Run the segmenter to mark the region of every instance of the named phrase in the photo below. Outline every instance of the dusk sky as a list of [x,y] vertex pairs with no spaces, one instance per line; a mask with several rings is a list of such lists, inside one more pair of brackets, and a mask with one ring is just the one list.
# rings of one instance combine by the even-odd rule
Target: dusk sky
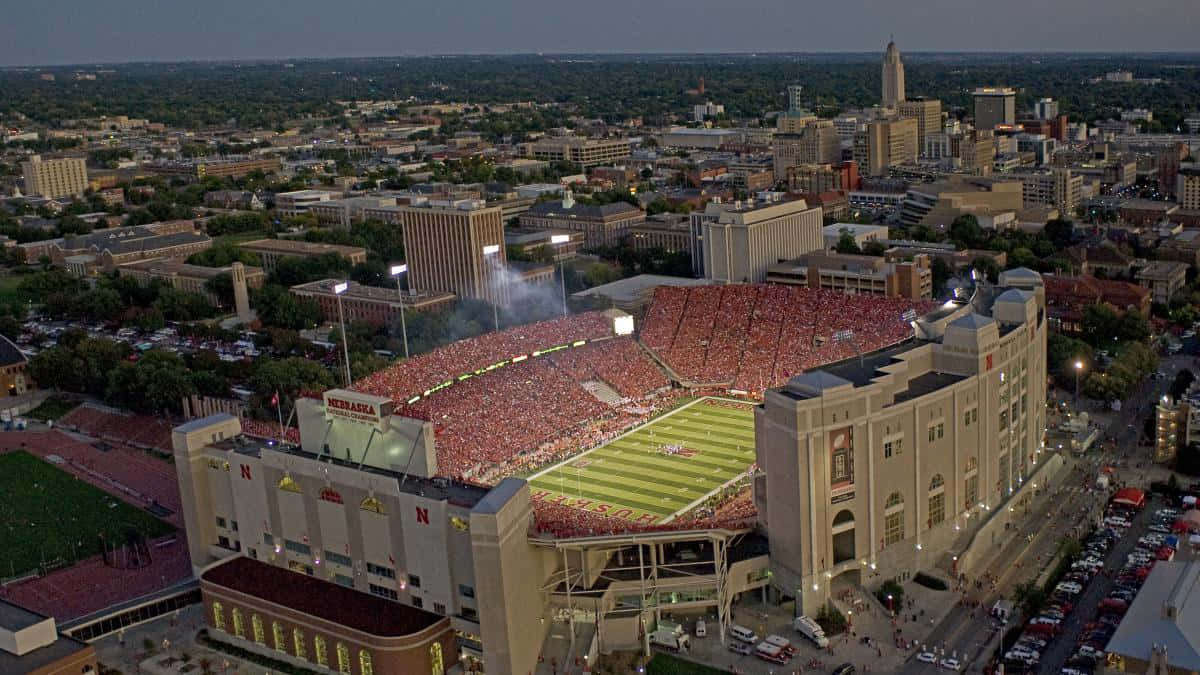
[[590,0],[435,0],[429,3],[400,0],[209,0],[200,3],[176,0],[44,0],[11,6],[0,23],[0,66],[108,62],[204,60],[479,53],[881,51],[891,32],[903,51],[1193,51],[1200,10],[1195,0],[988,0],[913,0],[907,3],[878,0],[746,0],[734,3],[723,0]]

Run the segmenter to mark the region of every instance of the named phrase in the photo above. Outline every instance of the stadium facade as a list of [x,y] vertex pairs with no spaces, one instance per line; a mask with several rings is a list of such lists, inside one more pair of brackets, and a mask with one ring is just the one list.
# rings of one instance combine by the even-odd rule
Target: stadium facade
[[[949,304],[913,322],[914,337],[884,350],[792,378],[784,388],[769,390],[756,415],[758,471],[754,481],[759,527],[738,529],[655,526],[620,534],[551,534],[536,527],[532,492],[524,479],[508,477],[488,489],[438,476],[436,425],[403,415],[405,402],[341,389],[296,402],[299,444],[283,444],[246,437],[237,418],[222,413],[176,427],[173,442],[192,565],[198,576],[239,555],[446,617],[457,639],[458,652],[444,655],[444,668],[479,660],[487,673],[524,674],[568,640],[564,655],[642,648],[664,611],[715,615],[722,640],[737,596],[771,586],[774,597],[797,597],[805,611],[822,601],[832,578],[854,569],[854,579],[872,585],[863,568],[891,576],[936,563],[982,524],[1039,462],[1043,415],[1045,351],[1044,299],[1038,274],[1020,269],[1007,273],[993,300]],[[939,520],[933,524],[931,481],[936,474],[944,478]],[[271,650],[246,638],[225,636],[247,649]],[[1000,405],[1012,418],[1001,424]],[[222,629],[208,616],[209,631]],[[900,494],[901,511],[889,499]]]
[[1007,505],[1051,454],[1044,451],[1046,346],[1045,298],[1039,275],[1021,268],[1004,274],[1000,288],[979,292],[974,303],[957,308],[953,303],[918,322],[920,340],[790,378],[786,386],[769,391],[756,414],[756,442],[759,473],[755,495],[761,528],[769,534],[773,586],[785,595],[797,597],[805,611],[813,612],[829,598],[831,587],[845,576],[870,587],[887,578],[903,579],[922,569],[963,569],[958,557],[983,539],[993,543],[1002,535]]

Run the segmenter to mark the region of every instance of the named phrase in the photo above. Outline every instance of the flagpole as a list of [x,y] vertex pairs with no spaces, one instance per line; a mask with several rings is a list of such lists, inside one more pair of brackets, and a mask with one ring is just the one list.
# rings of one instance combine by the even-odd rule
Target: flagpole
[[283,444],[285,440],[284,426],[282,421],[281,408],[281,400],[280,402],[278,391],[276,391],[274,403],[277,410],[277,417],[279,422],[280,432],[280,443]]

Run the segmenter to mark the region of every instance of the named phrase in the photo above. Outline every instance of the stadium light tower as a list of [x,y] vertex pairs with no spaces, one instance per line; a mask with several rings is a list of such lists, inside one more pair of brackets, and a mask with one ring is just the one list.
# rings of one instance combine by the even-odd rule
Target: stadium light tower
[[841,330],[832,334],[832,339],[837,343],[849,343],[854,349],[860,361],[860,367],[865,367],[864,358],[855,340],[855,333],[850,330]]
[[404,295],[401,286],[401,276],[407,272],[408,268],[407,264],[397,264],[390,267],[390,273],[396,280],[400,303],[400,315],[405,359],[409,359],[409,348],[407,338],[406,325],[404,309]]
[[[559,254],[559,262],[561,285],[563,317],[567,316],[568,312],[565,284],[565,259],[560,249]],[[552,245],[559,246],[563,244],[569,243],[570,235],[552,235],[550,240]]]
[[351,381],[351,375],[350,362],[348,352],[348,337],[346,333],[341,297],[349,288],[348,282],[342,281],[334,285],[333,290],[337,300],[339,321],[344,354],[346,373],[346,387],[349,388]]
[[[492,244],[494,245],[487,245],[482,248],[482,252],[485,257],[498,256],[500,249],[499,245]],[[499,330],[498,313],[498,306],[499,300],[498,296],[494,295],[492,304],[493,306],[494,330],[498,332]],[[494,285],[493,291],[495,294],[496,290]]]

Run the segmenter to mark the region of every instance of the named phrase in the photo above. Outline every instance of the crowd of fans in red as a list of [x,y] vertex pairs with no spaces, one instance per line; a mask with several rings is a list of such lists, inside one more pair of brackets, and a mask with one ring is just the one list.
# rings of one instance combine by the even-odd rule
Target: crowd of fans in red
[[[782,285],[731,285],[682,288],[667,286],[657,288],[641,329],[642,343],[655,352],[684,381],[719,384],[760,397],[768,387],[781,385],[792,374],[888,346],[912,335],[912,327],[901,317],[910,308],[920,314],[932,310],[932,303],[901,298],[850,295],[828,290]],[[842,331],[852,331],[853,341],[837,341],[832,336]]]
[[756,511],[749,488],[733,496],[711,513],[701,515],[695,512],[683,515],[669,522],[658,524],[639,523],[594,512],[546,501],[533,502],[534,518],[532,530],[536,535],[559,537],[597,536],[670,531],[716,529],[742,529],[752,525],[756,517]]
[[589,312],[490,333],[458,341],[404,361],[361,379],[353,387],[358,391],[391,398],[399,404],[434,387],[463,375],[518,356],[579,340],[587,340],[611,335],[612,322],[598,312]]

